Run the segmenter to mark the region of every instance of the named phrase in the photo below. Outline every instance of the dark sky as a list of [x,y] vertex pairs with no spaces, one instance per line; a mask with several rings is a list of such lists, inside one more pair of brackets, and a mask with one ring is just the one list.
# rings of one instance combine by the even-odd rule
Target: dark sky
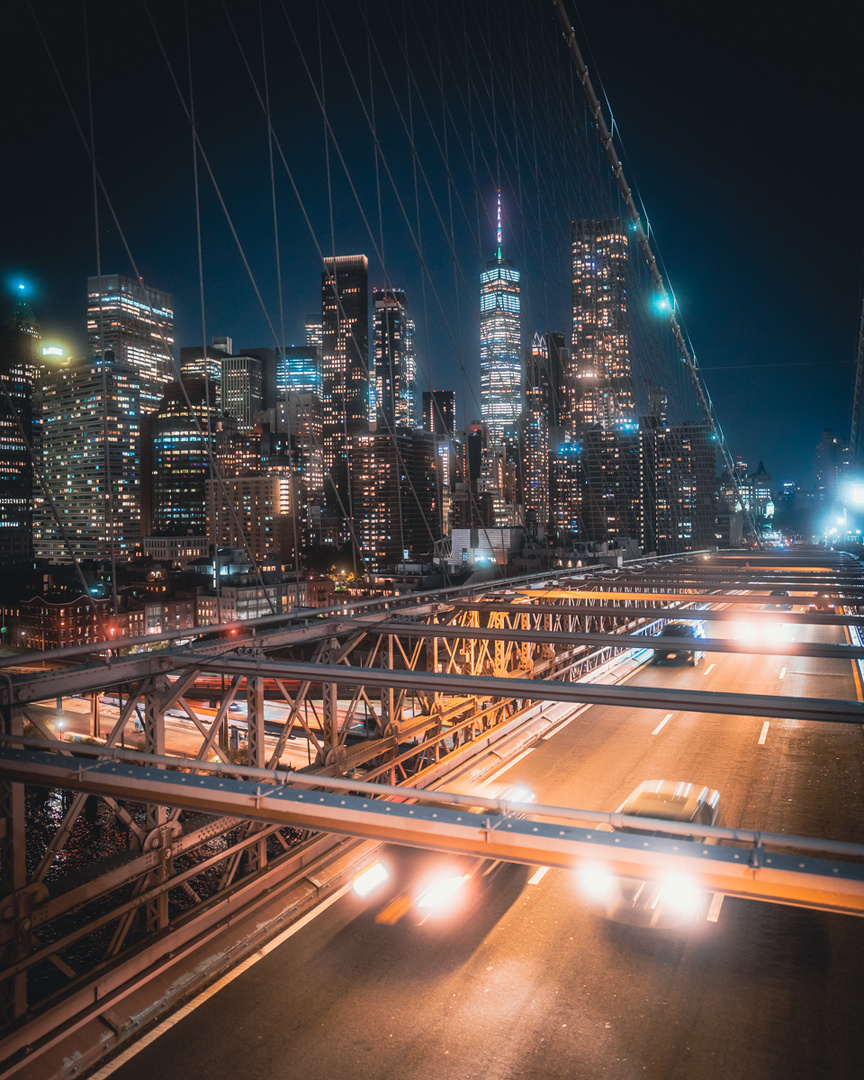
[[[92,175],[64,94],[88,135],[88,51],[97,161],[120,225],[98,198],[102,271],[132,274],[123,236],[143,279],[174,294],[178,346],[229,333],[237,346],[272,345],[284,318],[286,341],[299,341],[304,315],[320,306],[320,253],[368,253],[372,283],[405,287],[417,325],[424,381],[457,390],[460,424],[477,415],[477,277],[494,244],[494,192],[503,187],[507,252],[523,271],[523,331],[567,327],[567,220],[600,212],[611,186],[593,144],[580,150],[579,132],[562,138],[554,123],[571,91],[569,68],[556,62],[552,5],[538,0],[410,5],[384,0],[335,0],[322,4],[262,0],[266,69],[256,4],[212,1],[187,4],[195,111],[207,160],[198,159],[205,307],[202,328],[190,128],[148,16],[149,10],[188,107],[186,8],[179,0],[120,4],[88,0],[86,34],[80,5],[33,0],[38,26],[24,5],[6,5],[2,19],[7,97],[3,128],[1,279],[9,303],[18,280],[24,281],[44,331],[82,352],[86,277],[97,270]],[[592,75],[611,103],[629,177],[645,204],[654,238],[731,449],[754,467],[761,457],[775,481],[812,482],[812,450],[826,426],[847,437],[861,297],[864,218],[860,196],[858,33],[846,5],[831,2],[796,20],[787,4],[592,2],[571,10]],[[246,55],[260,92],[267,74],[273,126],[290,169],[290,179],[274,148],[282,298],[279,310],[267,125],[244,65]],[[306,67],[320,90],[319,42],[324,54],[324,95],[332,130],[327,168],[322,120]],[[209,162],[243,249],[242,258],[207,174]],[[370,115],[382,150],[376,157]]]

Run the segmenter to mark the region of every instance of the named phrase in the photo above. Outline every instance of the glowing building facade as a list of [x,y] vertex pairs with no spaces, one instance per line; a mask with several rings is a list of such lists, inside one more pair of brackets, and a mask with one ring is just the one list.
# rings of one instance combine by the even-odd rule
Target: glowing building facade
[[435,440],[432,435],[400,428],[393,434],[377,432],[352,437],[352,488],[353,530],[367,570],[378,570],[391,567],[405,558],[430,559],[441,536],[441,523]]
[[624,225],[618,219],[605,221],[583,220],[572,223],[572,277],[573,333],[569,383],[569,425],[575,436],[594,425],[609,431],[621,423],[634,423],[635,411],[627,305],[628,238]]
[[87,315],[88,353],[92,358],[111,351],[120,364],[126,364],[136,373],[140,386],[140,405],[142,414],[154,412],[158,406],[166,386],[176,378],[173,360],[173,299],[169,294],[120,275],[105,275],[88,279],[88,308]]
[[70,552],[50,510],[44,503],[38,507],[34,532],[35,555],[54,561],[71,561],[72,553],[79,558],[126,558],[137,552],[140,536],[140,477],[139,454],[140,426],[138,371],[118,360],[109,351],[104,358],[70,360],[66,366],[44,376],[42,384],[41,445],[42,473],[53,498],[70,547]]
[[520,275],[511,262],[504,258],[501,217],[501,201],[499,192],[498,203],[497,247],[495,256],[489,261],[481,275],[480,302],[480,347],[481,415],[493,443],[499,443],[506,431],[514,431],[522,408],[522,358],[520,312]]
[[267,472],[287,476],[292,479],[293,504],[296,508],[297,540],[302,545],[321,542],[321,517],[324,500],[324,472],[322,434],[322,405],[318,394],[290,392],[279,398],[272,414],[271,430],[261,435],[262,458]]
[[333,471],[335,487],[343,494],[347,489],[347,476],[342,467],[346,460],[349,435],[368,429],[370,390],[368,350],[368,258],[362,254],[325,259],[322,275],[322,381],[324,452],[326,469]]
[[313,393],[320,398],[322,393],[322,371],[321,346],[313,343],[300,346],[284,346],[277,359],[276,380],[276,391],[278,398],[290,393]]
[[391,431],[396,427],[414,428],[416,424],[416,367],[414,322],[407,317],[405,292],[395,289],[375,289],[373,293],[373,330],[374,342],[376,419],[381,430]]
[[550,407],[551,388],[549,374],[549,352],[546,339],[535,333],[530,349],[526,350],[525,380],[526,408],[520,422],[521,450],[521,500],[527,523],[530,514],[533,524],[545,527],[549,519],[550,477],[549,473]]
[[211,544],[216,548],[230,547],[243,548],[246,544],[257,560],[279,559],[290,554],[293,535],[291,477],[279,475],[253,475],[222,479],[222,484],[215,480],[206,480],[208,532]]
[[32,311],[24,299],[15,305],[4,326],[0,328],[0,564],[32,558],[32,519],[33,465],[28,444],[33,442],[32,405],[32,380],[35,370],[36,351],[39,340],[39,327]]
[[253,356],[224,356],[221,363],[221,405],[225,413],[236,420],[240,431],[251,432],[254,425],[254,414],[263,408],[264,398],[264,373],[261,359]]
[[709,547],[716,543],[716,444],[708,425],[691,423],[669,426],[658,416],[650,415],[642,421],[642,486],[640,505],[642,522],[640,540],[644,551],[666,554]]
[[456,430],[455,403],[455,391],[449,390],[440,391],[423,391],[422,398],[423,422],[422,426],[424,431],[438,435],[448,436],[452,439],[455,435]]
[[157,411],[150,421],[150,456],[152,476],[151,528],[155,536],[203,535],[206,531],[206,481],[213,473],[207,444],[215,426],[217,415],[211,403],[213,392],[204,378],[189,378],[169,385]]
[[217,408],[221,405],[221,384],[222,362],[227,354],[221,349],[215,346],[205,349],[200,346],[184,347],[180,348],[180,378],[184,380],[195,378],[206,378],[209,382],[209,391],[212,396],[210,404]]

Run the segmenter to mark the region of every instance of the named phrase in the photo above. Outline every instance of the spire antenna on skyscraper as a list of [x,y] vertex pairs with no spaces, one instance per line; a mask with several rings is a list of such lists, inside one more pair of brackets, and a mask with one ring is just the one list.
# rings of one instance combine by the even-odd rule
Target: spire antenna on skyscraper
[[480,325],[481,413],[492,443],[500,443],[506,432],[513,432],[522,409],[522,359],[520,313],[520,274],[510,261],[504,258],[501,206],[501,193],[499,189],[497,203],[497,251],[481,274]]

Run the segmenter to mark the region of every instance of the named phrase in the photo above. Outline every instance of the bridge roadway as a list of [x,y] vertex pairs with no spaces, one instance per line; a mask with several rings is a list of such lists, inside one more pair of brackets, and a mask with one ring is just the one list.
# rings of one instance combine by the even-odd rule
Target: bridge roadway
[[[507,868],[474,905],[450,921],[385,925],[374,921],[397,887],[365,901],[347,893],[129,1058],[113,1066],[115,1080],[185,1080],[189,1075],[250,1080],[278,1077],[426,1080],[602,1077],[611,1080],[694,1078],[840,1078],[864,1076],[864,1027],[860,1024],[861,972],[864,968],[864,920],[726,898],[716,919],[690,931],[653,931],[604,921],[581,904],[573,876],[557,870]],[[611,811],[644,778],[688,779],[720,789],[722,824],[859,842],[864,833],[862,731],[850,726],[681,713],[667,714],[592,706],[512,765],[499,781],[531,787],[543,803]],[[646,667],[633,677],[639,684],[853,699],[857,696],[850,663],[834,659],[714,653],[696,667]],[[398,881],[409,880],[433,855],[387,849],[383,855]],[[838,627],[797,626],[795,640],[843,641]]]

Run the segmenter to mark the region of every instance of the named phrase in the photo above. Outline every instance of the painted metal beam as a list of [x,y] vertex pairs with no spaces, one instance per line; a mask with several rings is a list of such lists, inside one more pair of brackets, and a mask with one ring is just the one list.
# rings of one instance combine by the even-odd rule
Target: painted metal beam
[[[826,859],[765,849],[773,840],[796,848],[817,846],[862,859],[864,846],[700,827],[708,840],[672,839],[570,824],[581,816],[639,828],[684,832],[689,826],[548,807],[511,806],[477,798],[435,794],[434,799],[453,802],[453,806],[387,801],[364,794],[353,794],[345,787],[369,788],[355,781],[345,781],[334,791],[299,788],[274,772],[270,782],[198,773],[169,772],[118,761],[75,761],[55,755],[10,748],[0,761],[0,774],[4,779],[202,810],[207,813],[240,815],[250,821],[305,828],[438,851],[571,870],[586,862],[598,862],[619,876],[658,880],[668,873],[687,873],[706,890],[732,896],[864,916],[864,864],[834,858]],[[430,799],[429,792],[395,789],[403,799]],[[755,841],[749,848],[724,846],[714,841],[726,839]],[[480,811],[459,804],[486,803]]]
[[253,659],[245,660],[224,659],[225,672],[302,681],[327,682],[348,686],[363,684],[367,687],[400,687],[408,690],[531,700],[557,701],[625,707],[798,719],[839,723],[864,724],[864,703],[858,701],[745,694],[641,686],[633,683],[610,685],[453,674],[311,664],[302,662]]
[[[653,636],[645,635],[573,631],[575,632],[498,628],[479,628],[463,627],[456,624],[436,624],[432,625],[395,621],[377,627],[378,633],[395,634],[403,638],[468,638],[478,640],[549,643],[569,647],[576,643],[595,644],[617,648],[654,649]],[[699,641],[698,648],[705,651],[751,654],[809,656],[825,658],[838,658],[850,661],[864,657],[864,648],[832,643],[778,641],[766,644],[725,639],[706,638]],[[694,644],[692,639],[670,637],[662,638],[661,650],[689,649]],[[526,605],[517,605],[508,610],[515,615],[532,615],[532,609]],[[661,616],[655,612],[654,619],[687,615],[680,612],[666,612]],[[558,608],[562,614],[570,614],[566,608]]]
[[[264,659],[259,657],[218,657],[209,665],[206,657],[196,656],[194,663],[204,669],[215,669],[228,675],[271,678],[348,686],[361,686],[389,689],[395,687],[411,691],[569,702],[653,709],[679,710],[859,724],[864,723],[864,704],[857,701],[744,694],[641,686],[631,683],[615,686],[526,679],[352,667],[347,665]],[[122,680],[102,667],[95,671],[89,668],[39,674],[36,678],[21,676],[12,682],[12,705],[21,706],[65,693],[81,692],[115,684]],[[162,654],[159,658],[144,658],[160,671],[185,669],[190,662],[181,655]],[[627,646],[628,638],[612,634],[606,643]],[[645,638],[634,637],[632,645],[645,649]],[[846,646],[849,659],[862,650]],[[140,675],[148,666],[140,663],[133,669]],[[123,672],[131,670],[120,661]]]

